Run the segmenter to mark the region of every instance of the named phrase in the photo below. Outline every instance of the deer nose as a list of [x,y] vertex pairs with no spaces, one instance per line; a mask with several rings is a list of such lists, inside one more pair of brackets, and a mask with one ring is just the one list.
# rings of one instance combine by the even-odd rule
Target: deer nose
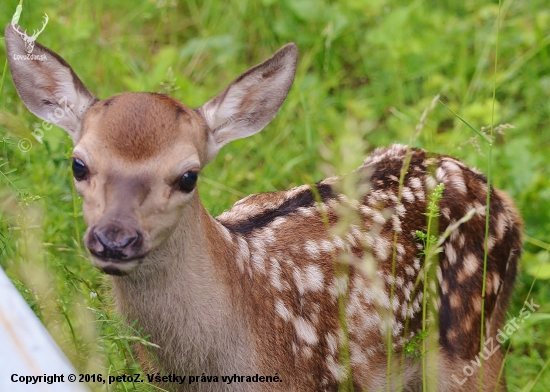
[[113,224],[108,225],[94,230],[94,236],[103,248],[102,250],[96,249],[96,251],[101,257],[116,259],[122,259],[129,256],[129,248],[138,241],[140,236],[138,232],[132,229]]

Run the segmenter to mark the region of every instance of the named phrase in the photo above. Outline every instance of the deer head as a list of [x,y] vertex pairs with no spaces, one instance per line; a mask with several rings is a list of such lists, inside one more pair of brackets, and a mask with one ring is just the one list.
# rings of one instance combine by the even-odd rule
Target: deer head
[[95,264],[109,274],[127,274],[140,263],[146,255],[169,238],[187,208],[197,208],[199,202],[196,187],[197,179],[205,165],[215,157],[223,145],[233,140],[253,135],[263,129],[275,115],[286,97],[294,78],[298,51],[293,43],[286,45],[269,59],[245,72],[220,93],[199,108],[192,109],[168,96],[154,93],[123,93],[104,100],[97,99],[83,84],[69,65],[57,54],[37,42],[34,48],[38,55],[45,55],[46,61],[16,61],[14,56],[24,51],[28,43],[17,26],[12,24],[6,28],[6,43],[10,68],[16,89],[29,110],[42,119],[53,121],[72,137],[74,144],[72,166],[76,188],[83,198],[83,214],[88,227],[84,237],[84,244],[90,250]]

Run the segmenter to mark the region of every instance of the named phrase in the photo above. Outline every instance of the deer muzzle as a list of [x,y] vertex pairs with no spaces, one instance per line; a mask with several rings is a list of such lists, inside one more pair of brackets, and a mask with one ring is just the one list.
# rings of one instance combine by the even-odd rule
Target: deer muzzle
[[94,264],[108,274],[123,275],[127,273],[132,269],[139,264],[139,259],[143,258],[147,252],[144,248],[144,237],[141,231],[134,222],[128,222],[124,219],[116,219],[103,222],[101,220],[95,225],[89,228],[84,238],[84,243],[92,255],[94,260]]

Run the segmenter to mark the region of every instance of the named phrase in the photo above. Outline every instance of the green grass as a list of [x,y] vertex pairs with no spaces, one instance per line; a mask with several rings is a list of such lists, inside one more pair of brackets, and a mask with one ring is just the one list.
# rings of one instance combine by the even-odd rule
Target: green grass
[[[89,88],[101,99],[123,91],[166,91],[190,106],[198,107],[250,66],[266,58],[286,42],[296,42],[301,52],[295,84],[276,119],[261,134],[227,145],[204,172],[199,185],[202,201],[215,216],[246,194],[278,190],[319,180],[330,174],[342,174],[358,166],[371,149],[397,142],[408,143],[424,110],[438,93],[442,102],[476,129],[510,123],[513,127],[500,134],[497,128],[491,154],[491,182],[514,197],[525,221],[527,240],[509,316],[516,317],[529,293],[541,307],[507,343],[506,375],[509,391],[546,391],[550,389],[550,333],[550,284],[550,90],[550,10],[546,0],[502,1],[497,66],[494,70],[498,2],[482,0],[446,1],[275,0],[245,1],[190,0],[172,7],[172,1],[88,1],[58,2],[45,0],[24,2],[20,24],[29,31],[40,28],[44,12],[51,20],[38,40],[64,56]],[[0,102],[0,263],[80,372],[115,374],[135,365],[128,345],[139,332],[124,329],[111,307],[105,278],[89,265],[80,243],[85,228],[67,162],[71,149],[70,139],[58,128],[46,132],[42,145],[29,134],[39,122],[24,106],[15,91],[8,72],[3,80]],[[443,105],[434,106],[413,145],[460,158],[486,172],[490,153],[486,142]],[[7,0],[0,3],[1,26],[7,25],[19,1]],[[34,143],[26,154],[17,145],[25,137]],[[109,390],[134,390],[133,384],[120,384]],[[0,39],[0,66],[5,63],[4,41]]]

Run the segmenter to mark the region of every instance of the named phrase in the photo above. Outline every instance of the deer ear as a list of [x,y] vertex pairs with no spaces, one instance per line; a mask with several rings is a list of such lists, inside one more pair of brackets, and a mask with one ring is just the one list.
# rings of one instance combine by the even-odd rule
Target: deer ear
[[16,24],[9,23],[6,28],[5,33],[7,55],[13,81],[19,95],[29,110],[42,119],[55,124],[67,131],[75,142],[79,139],[82,119],[85,112],[97,99],[83,84],[65,60],[51,50],[35,41],[30,37]]
[[291,43],[284,46],[266,61],[250,69],[237,78],[223,91],[198,109],[198,113],[202,115],[209,129],[209,139],[207,155],[207,161],[212,160],[217,154],[222,146],[233,140],[250,136],[260,131],[271,121],[278,111],[286,97],[294,79],[298,54],[296,45]]

